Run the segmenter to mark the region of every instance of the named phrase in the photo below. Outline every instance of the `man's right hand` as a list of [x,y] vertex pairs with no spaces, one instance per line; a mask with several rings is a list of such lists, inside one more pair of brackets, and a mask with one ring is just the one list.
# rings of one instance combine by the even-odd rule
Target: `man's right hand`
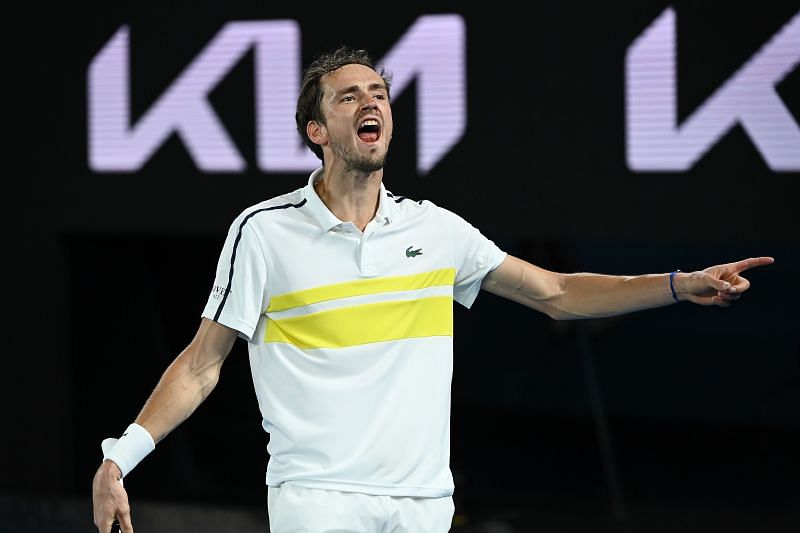
[[92,487],[94,523],[100,533],[110,533],[115,518],[119,523],[121,531],[125,533],[133,533],[128,496],[120,480],[122,476],[120,469],[115,463],[105,459],[98,469],[94,477]]

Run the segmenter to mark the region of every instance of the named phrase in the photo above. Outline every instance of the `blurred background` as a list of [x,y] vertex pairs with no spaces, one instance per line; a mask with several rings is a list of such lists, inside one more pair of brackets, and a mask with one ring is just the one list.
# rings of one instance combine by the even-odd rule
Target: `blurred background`
[[[562,323],[484,292],[470,311],[456,306],[451,465],[456,479],[454,527],[457,532],[800,532],[800,342],[798,302],[800,162],[800,11],[795,1],[696,2],[648,0],[467,4],[458,2],[341,5],[233,2],[117,2],[95,7],[39,3],[4,8],[2,101],[4,105],[3,297],[2,450],[0,457],[0,532],[92,532],[90,486],[104,437],[118,436],[136,415],[166,366],[194,336],[228,226],[243,208],[304,185],[316,161],[295,137],[293,115],[301,68],[316,54],[342,44],[367,49],[396,75],[393,96],[395,133],[384,182],[393,193],[433,201],[460,214],[509,252],[551,270],[632,274],[687,271],[751,256],[773,255],[775,264],[748,272],[753,290],[727,310],[682,304],[609,319]],[[237,341],[213,396],[125,479],[139,532],[266,531],[266,447],[243,341]]]

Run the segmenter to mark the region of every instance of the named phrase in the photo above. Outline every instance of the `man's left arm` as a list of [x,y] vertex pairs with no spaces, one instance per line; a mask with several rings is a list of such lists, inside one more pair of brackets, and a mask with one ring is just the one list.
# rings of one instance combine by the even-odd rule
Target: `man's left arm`
[[487,275],[482,282],[483,289],[540,311],[556,320],[605,317],[674,304],[673,289],[678,300],[684,300],[703,305],[728,306],[750,287],[750,282],[739,274],[751,268],[770,264],[775,260],[771,257],[756,257],[714,266],[695,272],[676,272],[670,284],[670,273],[624,276],[587,273],[560,273],[546,270],[521,259],[508,255],[501,265]]

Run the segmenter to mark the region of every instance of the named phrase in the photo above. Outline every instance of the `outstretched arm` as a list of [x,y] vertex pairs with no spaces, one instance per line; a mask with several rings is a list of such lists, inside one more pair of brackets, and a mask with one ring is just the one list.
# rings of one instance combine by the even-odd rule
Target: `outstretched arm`
[[[168,367],[134,422],[145,428],[156,443],[163,438],[189,416],[209,395],[218,381],[222,364],[229,353],[237,336],[237,331],[207,319],[203,318],[194,339]],[[133,533],[127,494],[120,482],[121,472],[117,465],[109,460],[105,460],[98,469],[93,480],[93,496],[94,522],[100,533],[108,533],[115,518],[119,521],[122,531],[126,533]]]
[[[670,274],[649,274],[633,276],[622,276],[587,273],[564,274],[547,270],[515,257],[509,255],[501,265],[483,279],[482,288],[492,293],[512,300],[542,312],[555,319],[575,319],[613,316],[649,308],[661,307],[675,302],[670,285]],[[687,273],[679,272],[674,276],[673,285],[677,298],[703,305],[727,306],[749,288],[750,282],[739,274],[750,268],[771,264],[774,260],[770,257],[758,257],[710,267],[703,270]]]

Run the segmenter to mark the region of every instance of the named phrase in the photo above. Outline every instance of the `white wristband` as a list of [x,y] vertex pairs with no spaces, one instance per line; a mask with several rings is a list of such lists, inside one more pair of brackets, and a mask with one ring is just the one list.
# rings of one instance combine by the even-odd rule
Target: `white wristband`
[[155,448],[155,443],[152,437],[145,428],[135,423],[131,423],[121,437],[113,445],[109,447],[109,439],[104,440],[102,446],[104,454],[104,460],[112,460],[120,469],[123,477],[127,475],[137,464]]

